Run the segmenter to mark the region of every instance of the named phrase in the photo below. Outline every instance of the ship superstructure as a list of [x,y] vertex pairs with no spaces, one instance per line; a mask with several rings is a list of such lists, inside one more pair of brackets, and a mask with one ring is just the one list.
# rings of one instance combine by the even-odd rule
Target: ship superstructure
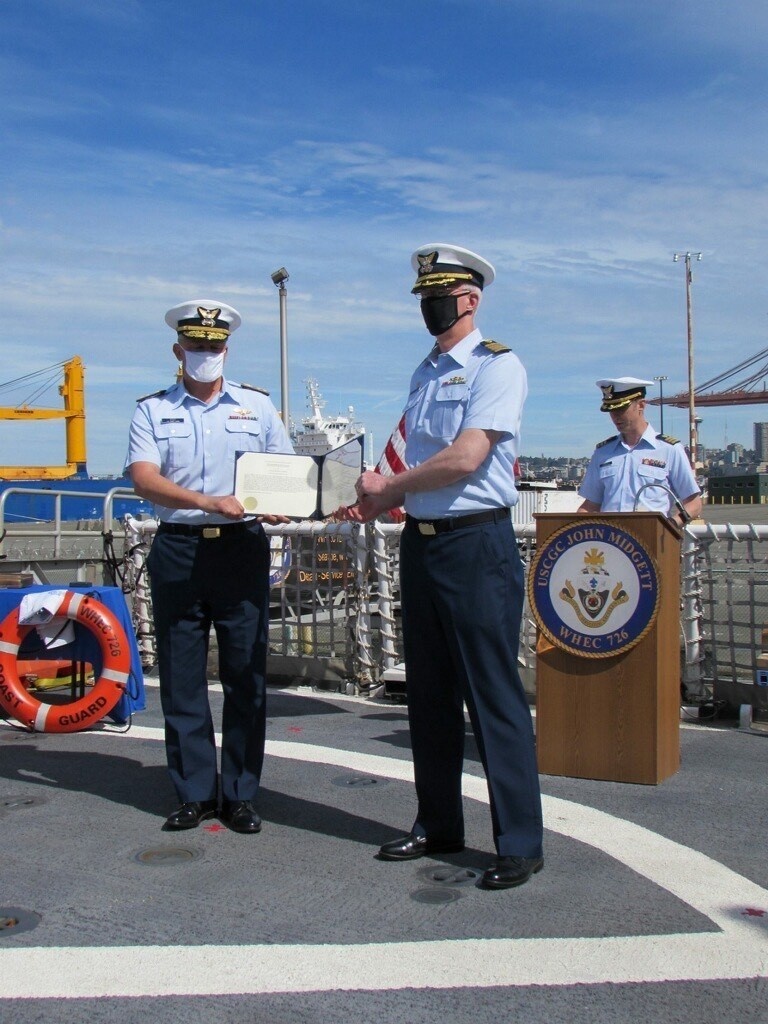
[[340,414],[330,417],[324,414],[325,403],[320,393],[317,380],[311,378],[306,381],[308,414],[301,421],[301,429],[297,429],[292,422],[290,433],[297,454],[310,455],[321,455],[356,437],[365,434],[365,427],[355,419],[354,407],[350,405],[346,415]]

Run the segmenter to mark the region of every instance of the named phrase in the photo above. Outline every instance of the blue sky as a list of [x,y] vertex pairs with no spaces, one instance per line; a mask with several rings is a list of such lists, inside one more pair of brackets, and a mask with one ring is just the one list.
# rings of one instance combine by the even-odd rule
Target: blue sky
[[[298,420],[305,414],[304,379],[317,378],[331,414],[352,405],[373,434],[376,455],[399,416],[411,371],[430,346],[411,288],[410,253],[423,242],[454,241],[485,255],[497,268],[497,280],[485,294],[479,322],[485,333],[514,347],[530,376],[522,443],[524,454],[585,455],[612,430],[594,383],[599,376],[667,376],[665,395],[687,388],[684,270],[672,252],[702,251],[693,284],[696,382],[705,381],[768,346],[768,154],[765,113],[768,5],[759,0],[434,0],[430,3],[357,0],[209,0],[28,0],[0,5],[3,162],[0,168],[0,286],[5,381],[81,354],[86,366],[89,470],[96,473],[120,472],[135,399],[170,382],[175,369],[164,311],[185,298],[218,298],[237,307],[245,322],[231,341],[228,376],[268,388],[280,403],[278,296],[269,273],[287,266],[290,412]],[[64,462],[62,425],[2,423],[0,464]],[[711,448],[735,441],[752,446],[752,422],[768,419],[768,406],[702,410],[701,440]],[[687,438],[687,410],[665,409],[665,431]],[[55,390],[42,404],[58,405]]]

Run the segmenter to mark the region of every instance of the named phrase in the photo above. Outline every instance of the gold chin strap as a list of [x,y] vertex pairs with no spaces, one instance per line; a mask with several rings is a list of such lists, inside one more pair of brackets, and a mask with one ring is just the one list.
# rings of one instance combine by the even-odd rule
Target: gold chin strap
[[472,275],[468,273],[464,274],[460,273],[436,272],[418,278],[412,290],[414,294],[420,290],[427,287],[436,287],[453,284],[462,281],[473,281]]
[[636,400],[644,397],[641,391],[637,391],[628,395],[624,395],[620,398],[605,398],[601,407],[601,411],[615,411],[629,405]]
[[229,335],[229,331],[222,328],[210,328],[194,326],[186,326],[177,330],[177,334],[193,340],[220,341],[226,341]]

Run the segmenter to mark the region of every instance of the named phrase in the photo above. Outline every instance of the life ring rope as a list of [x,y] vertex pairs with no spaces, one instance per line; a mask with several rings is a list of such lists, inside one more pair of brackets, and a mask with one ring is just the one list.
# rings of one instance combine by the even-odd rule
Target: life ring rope
[[22,641],[33,626],[19,624],[20,607],[13,608],[0,625],[0,706],[20,722],[35,731],[64,733],[83,730],[98,721],[111,711],[126,691],[131,665],[131,653],[124,630],[109,609],[95,598],[65,590],[55,615],[71,619],[92,632],[98,643],[102,658],[101,673],[87,696],[62,704],[50,704],[40,701],[29,692],[19,678],[17,659]]

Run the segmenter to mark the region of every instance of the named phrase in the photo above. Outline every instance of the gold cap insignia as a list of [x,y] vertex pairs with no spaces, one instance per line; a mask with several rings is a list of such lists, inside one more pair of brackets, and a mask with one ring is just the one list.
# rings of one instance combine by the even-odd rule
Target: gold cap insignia
[[198,306],[197,311],[201,319],[202,326],[209,327],[214,327],[221,312],[221,308],[207,309]]
[[432,273],[433,268],[438,256],[438,252],[435,251],[430,253],[417,256],[419,267],[418,274],[421,276]]

